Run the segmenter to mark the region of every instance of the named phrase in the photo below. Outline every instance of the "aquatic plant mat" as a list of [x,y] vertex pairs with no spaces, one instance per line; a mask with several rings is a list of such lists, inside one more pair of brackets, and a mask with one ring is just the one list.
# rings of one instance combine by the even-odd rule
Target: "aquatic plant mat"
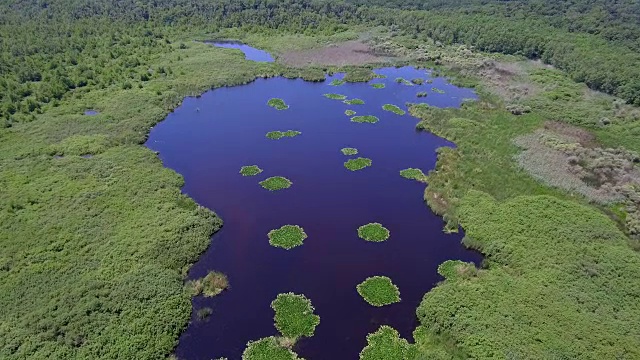
[[351,159],[344,163],[345,168],[346,168],[352,171],[356,171],[361,170],[372,165],[372,160],[367,158],[360,157],[355,159]]
[[380,242],[385,241],[389,238],[390,234],[389,230],[381,225],[380,223],[371,223],[362,226],[358,228],[358,236],[363,239],[368,241],[375,242]]
[[379,307],[396,303],[401,301],[400,296],[400,292],[397,286],[392,283],[391,279],[385,276],[374,276],[368,278],[357,286],[357,291],[368,304]]
[[422,171],[421,169],[413,168],[409,168],[400,171],[400,175],[405,178],[413,180],[424,181],[426,181],[426,176]]
[[255,341],[251,341],[247,343],[247,346],[242,355],[242,360],[303,360],[289,348],[282,345],[280,339],[272,336]]
[[325,94],[323,96],[330,99],[339,100],[343,100],[347,99],[347,96],[339,94],[329,93]]
[[276,191],[289,188],[293,184],[290,180],[284,177],[278,176],[274,176],[276,177],[271,177],[259,183],[262,187],[270,191]]
[[286,225],[278,229],[268,232],[269,242],[272,246],[279,247],[286,249],[291,249],[298,246],[302,245],[304,240],[307,238],[307,235],[301,227],[296,225]]
[[383,325],[375,332],[367,335],[367,344],[360,354],[360,360],[402,360],[415,359],[419,352],[413,345],[409,344],[407,340],[400,338],[398,331],[387,325]]

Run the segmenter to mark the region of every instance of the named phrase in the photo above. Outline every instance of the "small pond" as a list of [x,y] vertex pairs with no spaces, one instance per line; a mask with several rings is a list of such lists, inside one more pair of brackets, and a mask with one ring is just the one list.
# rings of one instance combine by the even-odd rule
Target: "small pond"
[[[420,168],[426,173],[436,165],[436,148],[453,144],[430,133],[415,131],[417,119],[382,110],[382,105],[391,103],[407,111],[405,102],[422,102],[441,107],[458,107],[465,98],[476,98],[472,90],[454,87],[443,78],[432,78],[433,82],[414,86],[395,82],[398,77],[431,79],[428,71],[406,67],[377,69],[377,73],[387,77],[366,83],[330,85],[331,80],[342,78],[341,74],[330,77],[323,84],[281,78],[261,79],[247,85],[213,90],[197,98],[189,98],[152,131],[146,146],[158,153],[165,165],[183,175],[186,181],[183,191],[199,203],[216,211],[226,221],[223,229],[212,237],[212,244],[190,271],[189,278],[200,278],[212,269],[228,274],[231,289],[214,298],[195,297],[192,322],[180,338],[176,353],[179,358],[190,360],[219,358],[240,359],[247,342],[276,334],[270,304],[280,292],[304,293],[312,302],[321,320],[314,337],[301,339],[293,349],[308,360],[355,359],[366,344],[366,336],[383,324],[391,325],[410,341],[417,322],[415,312],[424,294],[443,279],[437,273],[437,266],[450,258],[479,263],[481,256],[461,246],[462,234],[444,234],[442,219],[431,212],[423,200],[424,184],[399,176],[400,170],[411,167]],[[373,275],[388,275],[400,289],[402,302],[378,308],[368,305],[356,292],[356,285]],[[301,225],[308,236],[303,245],[289,251],[269,245],[267,233],[286,224]],[[392,232],[388,241],[380,243],[367,242],[357,236],[357,227],[372,222],[380,222]],[[285,176],[293,182],[291,188],[274,192],[263,189],[258,182],[272,176]],[[371,158],[372,166],[352,173],[342,163],[357,156]],[[375,124],[351,122],[345,112],[348,108],[360,115],[375,115],[381,120]],[[352,105],[324,97],[324,93],[336,93],[364,100],[365,105]],[[292,138],[268,139],[264,134],[275,130],[296,130],[303,134]],[[242,177],[238,171],[245,165],[257,165],[265,171],[255,177]],[[290,108],[279,111],[266,105],[270,98],[282,98]],[[208,320],[196,320],[195,311],[207,306],[214,311]],[[339,151],[345,147],[358,148],[359,155],[348,157]],[[385,83],[385,89],[374,89],[370,83]],[[417,98],[417,92],[428,92],[428,97]]]
[[100,113],[96,110],[90,109],[88,109],[84,111],[84,115],[90,116],[94,116],[99,114]]
[[274,62],[274,60],[270,53],[262,50],[257,49],[237,41],[205,41],[206,44],[212,45],[217,47],[234,49],[238,49],[244,53],[247,60],[259,62]]

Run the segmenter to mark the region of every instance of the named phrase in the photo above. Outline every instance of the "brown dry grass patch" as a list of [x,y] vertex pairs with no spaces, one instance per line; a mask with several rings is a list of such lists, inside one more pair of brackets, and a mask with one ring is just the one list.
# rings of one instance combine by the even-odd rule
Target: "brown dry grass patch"
[[358,40],[354,40],[330,45],[320,48],[298,51],[292,51],[284,53],[279,57],[279,61],[289,66],[298,67],[319,65],[332,66],[362,65],[367,64],[388,62],[390,58],[375,54],[370,46]]

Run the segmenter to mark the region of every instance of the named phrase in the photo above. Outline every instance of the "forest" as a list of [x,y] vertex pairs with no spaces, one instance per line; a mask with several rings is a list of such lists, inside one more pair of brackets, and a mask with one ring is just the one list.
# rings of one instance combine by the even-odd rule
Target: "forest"
[[[0,308],[0,358],[15,359],[156,359],[169,357],[191,316],[191,297],[184,280],[189,268],[208,247],[210,235],[222,227],[222,219],[180,192],[185,181],[142,146],[150,129],[188,97],[213,88],[246,84],[257,78],[280,76],[324,79],[324,73],[345,69],[326,66],[302,68],[246,62],[236,54],[214,51],[199,41],[213,35],[242,37],[252,43],[270,46],[269,51],[300,49],[367,36],[387,40],[378,50],[385,55],[412,54],[427,49],[436,56],[426,59],[408,56],[402,63],[431,67],[477,89],[481,101],[446,111],[418,105],[407,108],[420,122],[417,128],[456,142],[457,148],[439,151],[437,167],[426,178],[425,202],[447,223],[446,231],[465,228],[464,244],[487,256],[482,269],[458,264],[454,272],[440,271],[446,280],[425,296],[417,311],[419,323],[412,339],[402,340],[406,359],[521,358],[636,358],[639,313],[637,272],[640,226],[640,188],[617,186],[634,175],[640,136],[640,3],[633,0],[386,0],[176,0],[140,1],[38,0],[24,1],[0,0]],[[529,166],[524,156],[546,146],[571,158],[573,170],[613,194],[614,201],[601,201],[566,185],[568,177],[549,181],[546,172]],[[514,104],[499,95],[485,72],[509,78],[524,77],[534,90]],[[536,69],[515,70],[494,65],[503,60],[526,62]],[[570,131],[548,122],[566,124],[588,132]],[[81,114],[90,108],[101,112],[89,120]],[[521,84],[514,80],[505,91],[515,93]],[[544,299],[544,305],[527,303],[533,299]],[[622,166],[630,173],[613,174]],[[92,156],[93,164],[84,162],[83,156]]]

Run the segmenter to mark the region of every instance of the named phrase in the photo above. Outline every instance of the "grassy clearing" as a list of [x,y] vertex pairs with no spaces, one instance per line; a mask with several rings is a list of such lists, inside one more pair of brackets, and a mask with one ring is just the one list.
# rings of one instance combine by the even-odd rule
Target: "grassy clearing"
[[285,131],[273,131],[266,133],[266,137],[273,140],[278,140],[287,137],[291,138],[303,134],[299,131],[289,130]]
[[404,115],[407,113],[396,105],[389,104],[385,104],[382,108],[387,111],[392,112],[398,115]]
[[389,230],[384,227],[379,223],[369,223],[371,224],[364,225],[358,228],[358,236],[363,239],[367,241],[376,242],[380,242],[388,240],[390,234]]
[[349,105],[362,105],[366,103],[361,99],[357,98],[353,98],[355,99],[345,100],[343,102]]
[[443,94],[446,92],[443,90],[439,89],[435,87],[431,87],[433,88],[431,89],[433,93],[439,94]]
[[335,79],[330,82],[329,85],[334,86],[339,86],[343,85],[346,81],[341,79]]
[[381,89],[385,88],[385,84],[383,83],[372,83],[371,86],[372,87],[375,89]]
[[350,117],[354,116],[355,114],[356,116],[356,111],[350,109],[346,109],[348,110],[345,110],[345,115],[346,115]]
[[342,154],[348,156],[356,155],[358,154],[358,150],[355,148],[345,148],[341,149]]
[[368,278],[357,286],[357,291],[363,298],[366,302],[373,306],[379,307],[399,302],[401,301],[400,296],[400,292],[397,286],[393,284],[390,278],[383,276],[374,276]]
[[295,225],[286,225],[278,229],[272,230],[268,233],[269,242],[272,246],[277,247],[283,248],[288,250],[298,246],[302,245],[307,236],[302,227]]
[[417,354],[416,349],[404,339],[400,337],[399,333],[391,327],[383,324],[376,332],[367,335],[367,345],[361,352],[359,356],[359,360],[404,360],[415,359]]
[[268,105],[278,110],[285,110],[289,108],[289,107],[282,99],[278,98],[273,98],[268,101]]
[[250,341],[242,355],[242,360],[302,360],[290,349],[281,345],[280,341],[275,337],[268,337],[255,341]]
[[289,179],[279,176],[274,176],[276,177],[271,177],[264,180],[259,183],[262,187],[270,191],[276,191],[286,189],[291,187],[292,183]]
[[353,122],[360,123],[369,123],[374,124],[378,122],[379,118],[375,116],[371,115],[361,115],[359,116],[355,116],[351,118],[352,123]]
[[310,337],[314,335],[315,329],[320,324],[320,317],[314,314],[314,308],[309,299],[302,295],[291,293],[283,293],[278,295],[276,299],[270,304],[275,313],[275,326],[282,335],[291,339],[297,339],[301,337]]
[[339,94],[331,93],[326,93],[328,94],[323,94],[323,96],[330,99],[339,100],[343,100],[347,99],[347,96]]
[[263,170],[256,165],[252,165],[248,166],[242,166],[239,173],[243,176],[255,176],[263,172]]
[[400,171],[400,175],[408,179],[421,181],[426,182],[426,175],[423,173],[421,169],[413,168],[409,168]]
[[361,170],[372,165],[372,161],[371,159],[359,157],[355,159],[351,159],[344,163],[345,168],[352,171],[356,171]]

